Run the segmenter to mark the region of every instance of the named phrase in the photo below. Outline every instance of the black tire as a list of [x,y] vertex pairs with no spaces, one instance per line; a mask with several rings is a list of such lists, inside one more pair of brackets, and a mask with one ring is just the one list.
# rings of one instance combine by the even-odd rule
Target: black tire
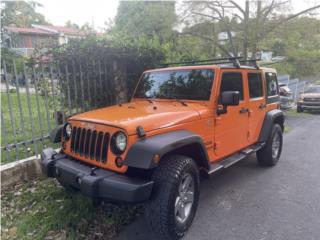
[[[279,160],[281,154],[283,142],[283,132],[281,126],[278,124],[274,124],[272,128],[271,132],[264,147],[257,152],[257,158],[259,165],[263,166],[267,166],[272,167],[270,166],[275,166]],[[279,142],[278,152],[273,152],[272,146],[274,141],[277,136],[278,136]]]
[[[192,223],[197,209],[199,197],[199,174],[197,166],[193,159],[186,156],[176,155],[172,155],[162,159],[159,166],[153,174],[154,186],[153,192],[150,200],[146,205],[146,217],[152,231],[159,235],[164,239],[179,239],[183,237]],[[179,195],[184,176],[188,176],[189,180],[193,178],[194,193],[193,198],[193,202],[189,208],[190,209],[185,221],[179,222],[176,212],[176,205],[179,205],[180,199]]]
[[299,113],[303,112],[303,108],[299,105],[297,105],[297,112]]

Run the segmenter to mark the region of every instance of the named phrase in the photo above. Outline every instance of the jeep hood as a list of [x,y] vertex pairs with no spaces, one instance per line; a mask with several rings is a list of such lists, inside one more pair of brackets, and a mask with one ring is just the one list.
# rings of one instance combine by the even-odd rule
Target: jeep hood
[[200,119],[200,115],[199,112],[203,112],[208,107],[198,104],[189,104],[185,106],[178,102],[155,102],[151,103],[147,101],[138,101],[130,103],[107,107],[75,115],[68,119],[71,121],[82,121],[109,125],[125,129],[129,135],[135,134],[137,126],[142,126],[146,132],[175,125]]

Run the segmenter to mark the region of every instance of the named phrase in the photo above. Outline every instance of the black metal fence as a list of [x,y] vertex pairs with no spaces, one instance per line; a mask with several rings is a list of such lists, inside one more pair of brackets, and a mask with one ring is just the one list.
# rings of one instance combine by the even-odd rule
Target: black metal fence
[[75,59],[66,63],[53,62],[55,63],[46,63],[42,62],[33,64],[19,63],[19,67],[14,60],[9,62],[3,61],[1,64],[1,162],[4,163],[20,159],[39,154],[43,148],[53,144],[49,142],[49,133],[55,126],[64,122],[67,117],[76,113],[114,104],[125,99],[118,98],[121,94],[127,96],[127,91],[126,86],[122,86],[126,76],[123,73],[126,66],[115,61],[101,61],[81,62]]

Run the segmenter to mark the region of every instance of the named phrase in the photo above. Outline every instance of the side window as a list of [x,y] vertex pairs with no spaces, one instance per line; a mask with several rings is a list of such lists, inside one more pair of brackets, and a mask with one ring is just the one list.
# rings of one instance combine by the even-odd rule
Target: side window
[[249,91],[250,98],[255,98],[262,97],[263,95],[263,88],[261,74],[259,73],[248,73],[248,77]]
[[278,95],[278,91],[277,78],[275,73],[270,73],[270,72],[265,74],[266,78],[266,82],[267,96],[273,96]]
[[221,93],[225,91],[239,91],[240,95],[240,99],[243,100],[243,85],[242,74],[238,72],[226,72],[222,74],[220,93]]

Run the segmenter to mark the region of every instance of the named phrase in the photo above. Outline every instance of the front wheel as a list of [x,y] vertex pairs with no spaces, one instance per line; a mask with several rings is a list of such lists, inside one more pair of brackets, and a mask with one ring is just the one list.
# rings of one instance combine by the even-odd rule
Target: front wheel
[[173,155],[165,158],[161,161],[159,166],[155,171],[153,175],[154,185],[152,196],[146,207],[146,216],[151,228],[151,230],[160,235],[164,239],[179,239],[183,237],[192,223],[196,212],[199,198],[199,175],[197,166],[194,161],[194,160],[188,157],[179,155]]
[[283,142],[283,136],[282,131],[283,133],[281,126],[278,124],[274,124],[272,128],[271,132],[264,147],[257,152],[257,159],[259,164],[263,166],[275,166],[279,160],[281,154]]

